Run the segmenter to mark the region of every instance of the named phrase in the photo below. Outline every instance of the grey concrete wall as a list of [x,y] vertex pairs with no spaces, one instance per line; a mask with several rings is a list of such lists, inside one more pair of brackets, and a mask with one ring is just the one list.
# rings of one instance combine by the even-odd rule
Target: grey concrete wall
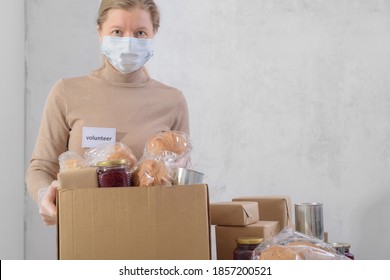
[[[189,105],[193,145],[193,163],[195,168],[206,173],[205,181],[210,185],[210,202],[225,201],[241,195],[290,195],[293,202],[324,202],[325,227],[331,241],[346,241],[352,244],[352,250],[359,259],[390,259],[390,245],[386,237],[390,232],[390,223],[386,217],[390,210],[390,96],[390,35],[390,0],[245,0],[206,0],[166,1],[158,0],[162,14],[161,30],[157,36],[155,55],[147,67],[154,78],[183,90]],[[30,154],[35,140],[44,101],[52,85],[58,78],[85,74],[99,65],[99,49],[94,22],[99,1],[56,1],[27,1],[27,122],[26,155]],[[27,197],[26,236],[26,258],[55,258],[55,231],[42,225],[31,201]]]
[[0,259],[24,259],[24,120],[25,116],[24,111],[24,77],[25,73],[24,60],[25,21],[24,14],[24,1],[12,1],[0,9],[0,36],[1,40],[0,47],[0,93],[2,99],[0,103],[0,124],[1,130],[0,145],[2,158],[0,162],[1,191],[0,198]]
[[[26,93],[26,166],[33,150],[39,127],[41,115],[46,98],[54,82],[61,78],[88,74],[93,69],[97,69],[100,63],[99,44],[95,22],[99,0],[79,1],[74,0],[68,1],[58,1],[42,0],[40,1],[26,1]],[[26,259],[55,259],[57,254],[56,243],[56,227],[49,227],[44,225],[39,216],[37,206],[30,196],[26,194],[26,223],[25,234],[26,250],[25,255]]]

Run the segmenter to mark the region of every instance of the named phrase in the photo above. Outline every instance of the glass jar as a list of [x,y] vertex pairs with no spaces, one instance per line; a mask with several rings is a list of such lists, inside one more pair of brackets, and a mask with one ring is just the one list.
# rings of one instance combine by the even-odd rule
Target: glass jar
[[354,260],[354,255],[349,251],[350,249],[350,244],[345,242],[333,242],[335,243],[330,243],[330,244],[335,250],[352,260]]
[[263,238],[251,237],[242,237],[244,238],[239,238],[236,240],[237,246],[234,251],[233,254],[233,259],[236,260],[249,260],[252,258],[252,254],[254,250],[263,240]]
[[350,251],[350,247],[352,246],[348,243],[344,242],[338,242],[344,246],[345,251],[344,255],[352,260],[354,260],[355,259],[353,254]]
[[330,243],[331,247],[333,248],[339,253],[343,255],[345,254],[345,247],[339,242],[332,242],[334,243]]
[[97,163],[98,186],[102,188],[113,187],[125,187],[131,185],[131,178],[130,167],[127,160],[123,159],[118,160],[102,161]]

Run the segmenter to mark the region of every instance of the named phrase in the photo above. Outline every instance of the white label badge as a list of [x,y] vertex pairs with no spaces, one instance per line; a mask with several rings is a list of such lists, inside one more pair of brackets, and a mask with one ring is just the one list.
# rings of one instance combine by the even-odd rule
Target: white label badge
[[102,144],[107,143],[116,143],[116,128],[109,128],[89,127],[83,127],[82,138],[82,147],[85,148],[94,148]]

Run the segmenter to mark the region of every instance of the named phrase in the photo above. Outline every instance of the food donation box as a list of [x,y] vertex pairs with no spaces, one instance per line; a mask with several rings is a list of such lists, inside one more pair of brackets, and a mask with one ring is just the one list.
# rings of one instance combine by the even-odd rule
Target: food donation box
[[58,259],[86,259],[95,260],[99,259],[112,260],[118,259],[131,260],[207,260],[211,257],[208,188],[206,184],[195,185],[160,187],[160,186],[148,187],[92,188],[58,189],[57,196],[58,224],[57,222]]

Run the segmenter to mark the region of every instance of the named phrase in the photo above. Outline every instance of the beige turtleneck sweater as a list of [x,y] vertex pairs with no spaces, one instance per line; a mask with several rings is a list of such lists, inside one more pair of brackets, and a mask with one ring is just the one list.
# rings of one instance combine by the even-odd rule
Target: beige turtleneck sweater
[[39,189],[49,186],[53,180],[56,180],[59,169],[58,156],[67,150],[76,152],[83,156],[86,148],[82,148],[82,127],[93,127],[116,128],[116,142],[121,142],[129,147],[138,159],[142,156],[145,143],[151,137],[162,131],[173,130],[183,131],[189,134],[189,123],[187,103],[184,96],[180,91],[152,79],[141,69],[133,73],[125,75],[119,72],[108,63],[104,68],[87,76],[59,80],[52,89],[47,99],[41,121],[39,133],[26,175],[27,189],[32,196],[37,202]]

